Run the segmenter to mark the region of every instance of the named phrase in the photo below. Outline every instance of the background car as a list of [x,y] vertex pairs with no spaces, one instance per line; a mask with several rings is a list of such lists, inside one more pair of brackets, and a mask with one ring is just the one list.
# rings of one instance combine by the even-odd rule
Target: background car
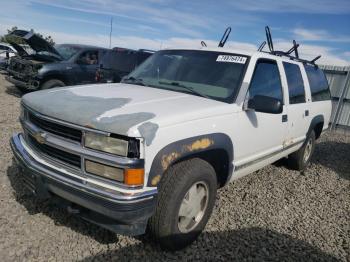
[[116,47],[111,50],[106,51],[103,56],[100,60],[99,68],[97,69],[95,78],[96,82],[105,83],[120,82],[123,77],[127,75],[133,70],[140,64],[154,53],[154,51],[145,49],[135,50]]
[[13,48],[10,44],[6,43],[0,43],[0,58],[8,58],[13,56],[17,53],[15,48]]
[[72,44],[52,45],[42,38],[34,33],[22,30],[17,30],[11,33],[11,34],[21,38],[33,51],[33,53],[29,53],[24,49],[19,46],[15,46],[18,56],[12,57],[7,70],[9,74],[6,79],[23,91],[32,91],[40,89],[46,89],[68,85],[86,84],[95,82],[95,74],[100,62],[99,60],[103,53],[109,49],[99,47],[86,45]]

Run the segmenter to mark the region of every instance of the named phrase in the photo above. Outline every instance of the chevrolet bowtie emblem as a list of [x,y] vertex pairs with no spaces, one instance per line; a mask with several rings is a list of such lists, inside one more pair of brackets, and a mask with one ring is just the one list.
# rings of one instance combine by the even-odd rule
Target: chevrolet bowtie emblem
[[46,133],[44,132],[35,132],[37,133],[33,134],[33,136],[38,143],[43,144],[46,142]]

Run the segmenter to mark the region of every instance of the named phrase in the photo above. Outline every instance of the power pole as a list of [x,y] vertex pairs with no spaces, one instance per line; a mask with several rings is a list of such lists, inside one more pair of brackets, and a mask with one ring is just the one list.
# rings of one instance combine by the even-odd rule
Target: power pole
[[109,48],[111,48],[111,40],[113,25],[113,17],[111,17],[110,24],[110,28],[109,43]]

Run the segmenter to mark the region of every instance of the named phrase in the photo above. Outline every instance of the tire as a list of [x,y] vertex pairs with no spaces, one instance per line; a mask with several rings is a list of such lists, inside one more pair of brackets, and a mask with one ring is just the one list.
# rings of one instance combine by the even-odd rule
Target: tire
[[[148,226],[148,231],[153,238],[160,246],[163,249],[172,251],[181,249],[190,244],[195,240],[205,227],[214,207],[216,197],[217,185],[217,179],[215,171],[209,163],[199,158],[194,158],[176,164],[168,169],[161,181],[159,186],[158,203],[154,215],[150,218]],[[201,201],[191,201],[197,203],[201,204],[195,205],[182,204],[186,196],[186,203],[191,203],[190,194],[198,196],[203,194],[203,190],[208,193],[205,197],[191,198],[194,199],[201,199]],[[200,210],[197,216],[198,222],[187,218],[197,213],[196,209]],[[181,208],[182,213],[192,213],[187,216],[178,216]],[[189,222],[188,227],[183,226]],[[192,207],[187,210],[186,207]]]
[[315,148],[315,131],[314,133],[313,129],[307,137],[302,147],[297,151],[293,153],[288,156],[288,166],[292,169],[300,171],[304,171],[309,163]]
[[40,89],[43,90],[50,89],[56,87],[61,87],[65,86],[64,82],[61,81],[57,79],[52,79],[47,81],[42,84]]
[[29,92],[31,91],[26,88],[21,86],[16,86],[18,85],[14,86],[23,94],[25,94]]

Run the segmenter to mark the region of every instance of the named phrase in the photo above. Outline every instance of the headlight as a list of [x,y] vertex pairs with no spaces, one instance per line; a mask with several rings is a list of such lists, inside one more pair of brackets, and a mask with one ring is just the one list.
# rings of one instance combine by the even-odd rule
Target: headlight
[[124,140],[97,134],[89,132],[88,131],[85,135],[85,147],[109,153],[123,156],[127,156],[128,154],[128,141]]

